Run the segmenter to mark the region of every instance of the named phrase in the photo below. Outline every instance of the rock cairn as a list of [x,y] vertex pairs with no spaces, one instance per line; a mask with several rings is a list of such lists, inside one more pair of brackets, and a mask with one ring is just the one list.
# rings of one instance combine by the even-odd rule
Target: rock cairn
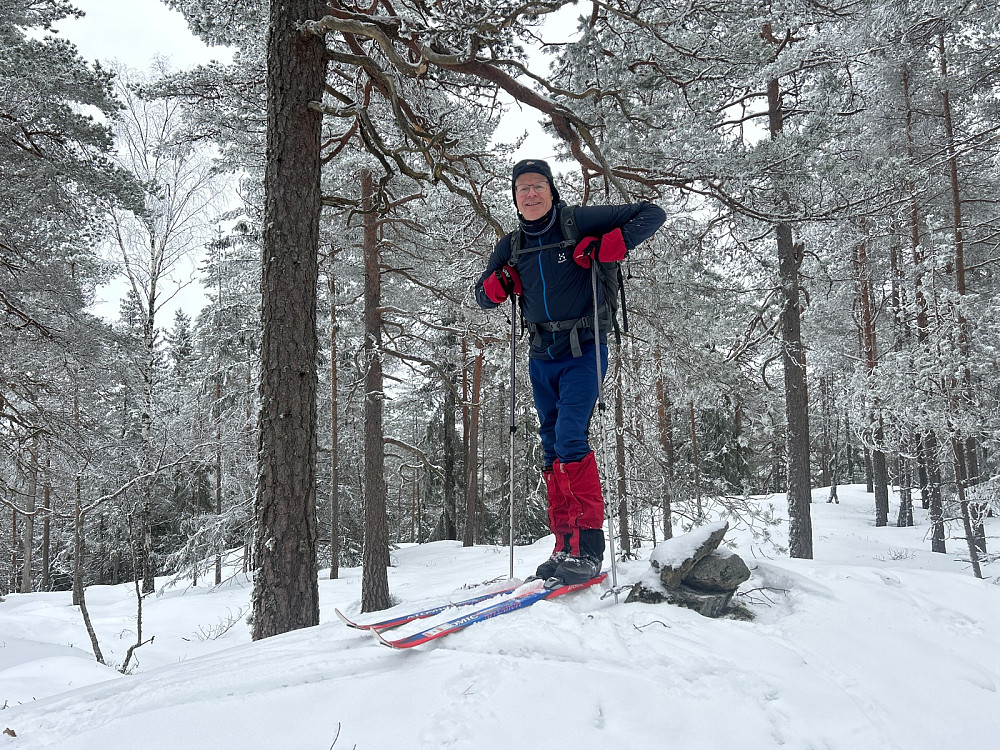
[[707,617],[717,617],[726,614],[733,596],[741,584],[751,577],[750,571],[742,559],[732,551],[720,545],[728,529],[728,523],[721,522],[700,527],[687,534],[673,538],[657,545],[650,557],[650,568],[632,588],[625,602],[658,603],[667,602],[692,609]]

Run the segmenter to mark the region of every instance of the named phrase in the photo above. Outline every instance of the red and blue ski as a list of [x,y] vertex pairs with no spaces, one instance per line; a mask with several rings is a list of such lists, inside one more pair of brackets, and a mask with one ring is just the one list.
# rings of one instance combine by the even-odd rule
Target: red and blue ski
[[355,629],[376,631],[396,627],[417,620],[433,616],[447,609],[452,608],[473,605],[511,592],[523,585],[519,579],[512,579],[491,587],[489,591],[467,599],[432,606],[412,612],[400,614],[384,619],[364,623],[353,621],[343,614],[339,609],[334,609],[337,616],[348,626]]
[[383,645],[396,649],[405,649],[420,645],[455,632],[475,623],[527,607],[539,601],[571,593],[603,582],[608,577],[606,572],[588,581],[581,583],[545,588],[544,581],[538,580],[525,585],[511,597],[440,624],[430,626],[419,632],[393,639],[385,637],[379,630],[372,630]]

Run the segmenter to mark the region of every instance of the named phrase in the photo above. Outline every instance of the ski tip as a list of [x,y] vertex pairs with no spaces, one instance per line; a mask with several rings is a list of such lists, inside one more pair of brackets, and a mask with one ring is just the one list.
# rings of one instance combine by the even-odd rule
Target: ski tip
[[395,644],[382,635],[380,631],[376,629],[372,629],[371,632],[378,641],[383,645],[387,647],[391,648],[395,650],[400,650],[400,647]]
[[349,618],[337,608],[334,609],[335,613],[337,616],[344,624],[353,629],[365,631],[373,629],[371,626],[359,623]]
[[357,628],[357,623],[351,620],[338,609],[340,608],[334,608],[335,613],[340,620],[350,627]]

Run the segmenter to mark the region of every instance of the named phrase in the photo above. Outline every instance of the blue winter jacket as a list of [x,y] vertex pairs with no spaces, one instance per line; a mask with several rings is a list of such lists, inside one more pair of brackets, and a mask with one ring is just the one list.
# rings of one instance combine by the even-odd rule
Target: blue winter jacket
[[[529,323],[545,323],[555,321],[571,321],[593,317],[593,295],[590,272],[573,261],[573,248],[556,248],[531,252],[533,246],[540,247],[559,243],[563,238],[558,219],[560,204],[555,205],[549,215],[529,224],[523,223],[516,231],[523,231],[522,248],[516,267],[522,283],[521,311]],[[659,206],[646,202],[614,206],[577,206],[574,214],[580,237],[599,236],[620,227],[628,251],[650,237],[665,222],[665,213]],[[548,331],[542,328],[533,336],[529,357],[541,359],[559,359],[571,350],[571,330]],[[484,294],[482,281],[511,259],[511,232],[497,243],[475,288],[477,302],[484,310],[498,307]],[[580,345],[593,342],[593,331],[588,327],[577,329]],[[603,304],[603,293],[599,288],[598,306]],[[601,341],[606,344],[606,330],[601,330]]]

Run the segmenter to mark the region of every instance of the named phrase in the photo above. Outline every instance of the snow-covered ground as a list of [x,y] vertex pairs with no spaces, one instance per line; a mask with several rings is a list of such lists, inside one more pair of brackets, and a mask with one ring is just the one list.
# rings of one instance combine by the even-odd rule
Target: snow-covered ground
[[[670,605],[617,604],[594,588],[479,624],[409,652],[389,650],[364,633],[346,628],[333,613],[359,614],[360,569],[345,570],[337,582],[320,575],[322,625],[252,644],[246,622],[252,585],[241,575],[218,587],[174,587],[144,601],[143,637],[156,639],[138,650],[136,672],[128,677],[94,662],[78,609],[70,606],[70,593],[11,595],[0,606],[0,728],[0,749],[119,750],[289,750],[449,748],[499,750],[561,747],[595,749],[825,748],[839,750],[1000,747],[1000,568],[986,566],[986,581],[973,578],[961,540],[950,540],[947,556],[929,553],[927,518],[919,509],[914,529],[874,528],[872,498],[859,487],[842,487],[840,505],[828,505],[824,489],[814,492],[815,560],[790,560],[756,543],[745,529],[732,529],[726,539],[755,571],[741,597],[756,614],[756,621],[712,620]],[[401,604],[471,595],[463,586],[506,576],[507,549],[444,542],[397,550],[389,575],[392,594]],[[87,602],[107,660],[120,664],[135,638],[134,587],[89,587]],[[516,551],[515,573],[524,578],[550,550],[550,538]],[[620,564],[619,582],[635,581],[649,567],[645,560]],[[992,545],[1000,527],[991,519]]]

